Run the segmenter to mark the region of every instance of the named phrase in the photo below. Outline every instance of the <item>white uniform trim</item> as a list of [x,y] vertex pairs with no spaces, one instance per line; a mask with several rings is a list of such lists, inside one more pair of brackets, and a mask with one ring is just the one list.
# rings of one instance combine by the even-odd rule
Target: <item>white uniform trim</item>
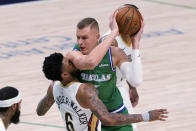
[[0,131],[6,131],[4,124],[2,119],[0,117]]
[[122,111],[122,109],[123,111],[125,107],[124,103],[120,108],[114,111],[111,112],[113,113],[117,113]]
[[0,100],[0,107],[9,107],[14,104],[19,103],[21,101],[21,97],[19,92],[18,96],[15,97],[7,100]]

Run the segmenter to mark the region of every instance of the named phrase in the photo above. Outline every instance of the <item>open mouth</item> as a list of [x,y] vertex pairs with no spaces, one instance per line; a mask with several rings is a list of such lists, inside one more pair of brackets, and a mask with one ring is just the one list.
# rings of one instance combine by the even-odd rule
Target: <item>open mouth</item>
[[85,47],[80,47],[80,50],[83,51],[85,50]]

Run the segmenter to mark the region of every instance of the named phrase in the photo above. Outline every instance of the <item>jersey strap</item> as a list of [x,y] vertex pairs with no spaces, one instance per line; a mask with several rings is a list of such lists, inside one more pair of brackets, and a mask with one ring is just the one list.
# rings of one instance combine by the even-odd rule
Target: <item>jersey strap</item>
[[98,131],[98,127],[99,121],[97,117],[96,117],[92,112],[91,117],[88,124],[88,131]]

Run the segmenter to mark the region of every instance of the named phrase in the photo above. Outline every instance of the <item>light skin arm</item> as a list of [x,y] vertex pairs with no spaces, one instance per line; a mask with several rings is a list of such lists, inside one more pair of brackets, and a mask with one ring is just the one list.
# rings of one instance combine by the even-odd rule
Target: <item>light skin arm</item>
[[[84,108],[88,108],[97,116],[100,121],[101,119],[102,124],[108,126],[126,125],[132,123],[136,123],[144,121],[141,114],[134,114],[128,115],[130,114],[124,115],[126,114],[109,113],[106,107],[103,103],[98,97],[98,92],[94,87],[93,85],[89,84],[82,84],[79,89],[77,95],[77,99],[80,105],[84,107]],[[167,114],[167,110],[165,109],[161,109],[157,110],[154,110],[149,112],[150,116],[150,121],[159,120],[164,121],[166,117],[164,114]]]
[[83,55],[81,52],[77,51],[72,51],[68,52],[67,56],[73,63],[76,67],[77,68],[81,70],[90,70],[95,68],[100,62],[105,55],[115,38],[119,33],[118,30],[118,26],[115,19],[117,11],[111,16],[110,21],[110,27],[112,31],[111,32],[109,36],[102,42],[91,51],[88,55]]
[[54,83],[55,82],[51,83],[49,87],[48,88],[47,93],[40,101],[37,107],[36,111],[38,116],[42,116],[46,114],[47,112],[51,107],[54,103],[55,102],[53,96],[52,92]]

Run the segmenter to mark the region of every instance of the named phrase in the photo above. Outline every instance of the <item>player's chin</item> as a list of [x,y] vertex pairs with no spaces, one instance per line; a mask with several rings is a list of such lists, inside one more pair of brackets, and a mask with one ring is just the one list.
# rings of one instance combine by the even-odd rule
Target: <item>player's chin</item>
[[87,55],[88,53],[88,51],[86,50],[81,50],[81,51],[83,55]]

